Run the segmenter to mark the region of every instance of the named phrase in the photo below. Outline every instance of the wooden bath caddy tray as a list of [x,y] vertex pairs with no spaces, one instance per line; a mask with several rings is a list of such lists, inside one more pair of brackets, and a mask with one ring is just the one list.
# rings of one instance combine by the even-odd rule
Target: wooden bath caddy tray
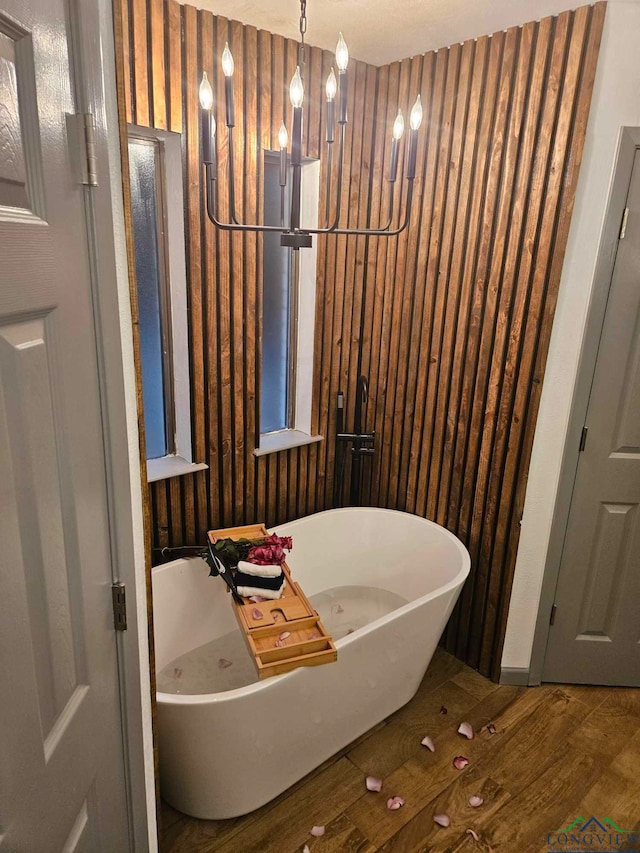
[[[230,600],[250,653],[254,659],[258,675],[260,679],[282,674],[301,666],[314,666],[337,661],[337,651],[331,637],[326,631],[318,615],[309,602],[299,585],[292,580],[288,566],[284,562],[282,569],[285,576],[285,582],[282,598],[275,600],[268,600],[255,604],[247,598],[244,605],[239,605],[231,596]],[[209,531],[208,535],[212,543],[219,539],[255,539],[268,536],[268,532],[263,524],[257,524]],[[291,634],[284,640],[285,646],[275,646],[276,642],[284,631]],[[254,609],[262,613],[262,618],[256,619],[253,614]]]

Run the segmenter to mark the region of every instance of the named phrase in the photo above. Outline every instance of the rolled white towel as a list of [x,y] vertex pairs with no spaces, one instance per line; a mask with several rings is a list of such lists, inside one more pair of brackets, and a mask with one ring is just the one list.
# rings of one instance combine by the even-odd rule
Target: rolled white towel
[[259,565],[244,561],[239,561],[237,568],[241,572],[261,577],[278,577],[282,572],[281,566],[267,566]]
[[256,587],[238,586],[237,590],[240,596],[244,597],[259,596],[265,599],[275,600],[280,598],[282,595],[284,587],[284,582],[283,585],[279,590],[270,590]]

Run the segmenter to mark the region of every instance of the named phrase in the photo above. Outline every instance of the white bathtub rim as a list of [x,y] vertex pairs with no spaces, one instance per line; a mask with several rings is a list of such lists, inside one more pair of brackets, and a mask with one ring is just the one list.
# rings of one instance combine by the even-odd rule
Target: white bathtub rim
[[[295,525],[308,519],[336,513],[372,512],[397,515],[410,515],[431,526],[436,527],[456,545],[462,557],[462,567],[452,580],[432,591],[399,607],[336,641],[335,646],[338,651],[372,632],[436,598],[443,596],[464,583],[470,571],[470,556],[464,544],[450,531],[434,522],[411,513],[375,507],[349,507],[322,511],[285,524],[275,526],[272,531]],[[189,694],[156,692],[156,700],[159,705],[207,705],[230,701],[274,686],[275,682],[294,678],[297,674],[307,671],[307,667],[300,667],[289,672],[226,691],[215,693]],[[171,564],[163,564],[152,569],[152,574],[168,569]]]

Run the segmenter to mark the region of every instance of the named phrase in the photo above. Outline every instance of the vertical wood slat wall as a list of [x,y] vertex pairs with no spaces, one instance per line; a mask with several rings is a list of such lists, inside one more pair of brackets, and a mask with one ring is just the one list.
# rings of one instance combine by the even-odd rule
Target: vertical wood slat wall
[[[376,456],[366,467],[364,503],[410,511],[437,521],[458,534],[472,553],[472,571],[446,633],[446,647],[488,676],[498,674],[535,423],[583,144],[605,10],[604,2],[379,68],[352,62],[342,221],[353,226],[376,225],[388,211],[383,185],[388,156],[389,131],[398,106],[407,114],[418,90],[425,106],[414,206],[409,229],[396,239],[319,237],[312,426],[324,442],[256,459],[253,455],[259,421],[262,254],[261,237],[216,232],[205,217],[200,165],[197,90],[203,68],[212,80],[217,104],[224,104],[219,57],[227,39],[234,53],[237,126],[233,155],[238,172],[259,176],[238,182],[239,211],[248,221],[262,216],[262,149],[276,148],[279,123],[288,112],[288,83],[296,64],[297,43],[169,0],[118,0],[123,32],[118,51],[127,86],[121,106],[127,121],[182,133],[184,175],[194,459],[207,462],[210,470],[151,484],[155,547],[201,542],[208,528],[261,521],[272,525],[332,506],[337,391],[346,393],[345,424],[352,426],[357,376],[369,375],[370,398],[365,427],[376,430]],[[320,91],[334,57],[312,47],[307,51],[305,127],[308,157],[319,157],[324,133]],[[223,127],[218,139],[222,188],[230,157]]]

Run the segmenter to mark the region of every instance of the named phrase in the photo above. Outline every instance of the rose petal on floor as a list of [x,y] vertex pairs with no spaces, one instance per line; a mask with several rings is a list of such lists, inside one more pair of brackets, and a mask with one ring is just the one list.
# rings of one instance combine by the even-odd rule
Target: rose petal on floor
[[441,714],[445,714],[445,716],[448,712],[448,709],[443,705],[441,705],[439,712]]
[[459,770],[463,769],[469,764],[469,760],[463,756],[456,756],[453,761],[454,767]]
[[232,664],[232,662],[223,658],[220,658],[218,662],[218,667],[222,669],[229,668]]
[[428,748],[431,752],[435,752],[435,746],[433,741],[429,736],[425,736],[421,742],[421,746],[422,745]]
[[458,728],[458,733],[464,736],[468,739],[474,739],[474,732],[472,727],[470,723],[466,722],[462,722]]
[[473,829],[469,828],[466,831],[466,833],[471,835],[475,841],[479,841],[479,836]]
[[435,815],[433,819],[435,823],[442,827],[450,827],[450,819],[448,815],[444,814],[438,814],[440,815]]
[[405,802],[402,797],[396,796],[390,797],[387,801],[387,808],[390,810],[397,810],[405,804]]
[[335,612],[338,614],[340,614],[344,612],[344,608],[339,604],[338,604]]
[[380,792],[383,784],[381,778],[371,776],[367,776],[366,780],[366,784],[367,790],[374,792]]
[[322,837],[325,833],[325,827],[323,826],[315,826],[311,829],[310,834],[315,837]]
[[480,807],[484,802],[483,798],[478,795],[473,795],[469,800],[469,805],[474,808]]
[[490,735],[496,734],[498,732],[494,723],[490,723],[487,725],[487,729]]

